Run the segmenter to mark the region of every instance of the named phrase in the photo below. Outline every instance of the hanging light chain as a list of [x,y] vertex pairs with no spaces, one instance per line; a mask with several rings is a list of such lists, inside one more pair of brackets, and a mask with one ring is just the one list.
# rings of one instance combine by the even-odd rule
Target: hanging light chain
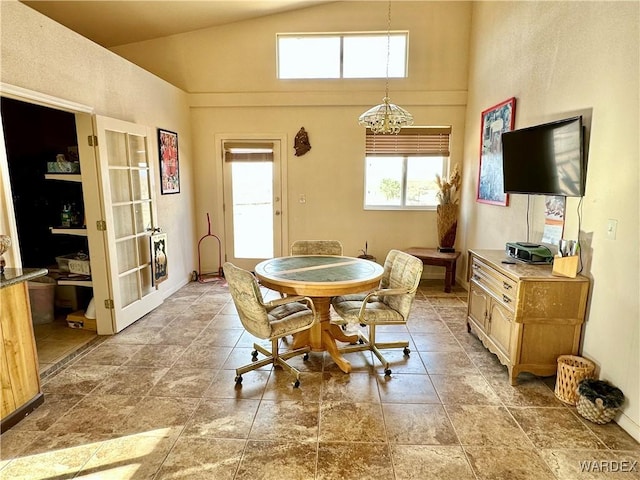
[[389,76],[391,45],[391,0],[388,0],[387,28],[387,54],[386,65],[385,96],[383,99],[383,103],[373,107],[362,114],[359,118],[359,124],[369,127],[374,134],[398,134],[402,127],[413,125],[413,118],[411,114],[402,108],[390,102],[389,93]]
[[387,25],[387,47],[386,70],[385,95],[385,97],[389,98],[389,78],[390,56],[391,30],[391,0],[389,0],[388,4]]

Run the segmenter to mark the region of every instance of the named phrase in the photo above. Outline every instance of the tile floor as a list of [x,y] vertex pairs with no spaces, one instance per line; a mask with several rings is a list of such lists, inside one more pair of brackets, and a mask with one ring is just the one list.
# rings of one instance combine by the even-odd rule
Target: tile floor
[[70,361],[76,356],[80,354],[95,343],[102,341],[102,338],[98,338],[96,332],[88,330],[70,328],[67,323],[66,318],[66,313],[58,314],[53,322],[34,325],[34,334],[36,342],[41,378],[45,378],[51,375]]
[[242,329],[224,283],[191,283],[165,301],[163,305],[124,331],[88,349],[43,382],[46,402],[28,417],[0,437],[0,479],[211,479],[426,480],[615,479],[640,478],[640,445],[615,424],[593,425],[554,397],[553,380],[521,375],[519,385],[510,387],[505,369],[465,328],[465,291],[443,294],[441,282],[425,282],[418,293],[408,326],[387,328],[386,336],[410,338],[412,352],[409,358],[390,350],[393,375],[386,378],[368,352],[348,354],[354,370],[350,375],[341,373],[328,355],[314,352],[306,363],[299,357],[293,362],[304,371],[301,388],[293,390],[287,373],[267,368],[245,374],[241,388],[234,384],[234,368],[249,361],[253,339]]

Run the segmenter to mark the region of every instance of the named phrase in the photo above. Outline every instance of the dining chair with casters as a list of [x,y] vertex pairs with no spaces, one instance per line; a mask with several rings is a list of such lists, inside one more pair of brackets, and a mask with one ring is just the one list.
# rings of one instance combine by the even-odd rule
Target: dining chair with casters
[[337,323],[361,324],[368,327],[368,338],[362,331],[358,331],[358,343],[340,348],[340,353],[347,353],[371,350],[383,365],[385,375],[391,375],[390,364],[381,353],[382,349],[402,348],[404,354],[408,356],[410,352],[408,341],[380,342],[376,340],[376,327],[380,325],[393,325],[406,324],[422,273],[423,265],[420,259],[399,250],[391,250],[385,259],[384,270],[378,289],[374,290],[363,296],[358,294],[333,297],[332,306],[340,318]]
[[291,245],[290,254],[293,255],[332,255],[343,256],[343,247],[340,241],[334,240],[297,240]]
[[[304,355],[304,360],[308,359],[309,346],[279,354],[278,343],[282,337],[309,329],[314,324],[316,316],[313,302],[309,297],[299,296],[292,296],[278,299],[265,303],[256,279],[253,274],[226,261],[223,267],[224,274],[229,286],[230,293],[242,324],[246,331],[258,338],[271,341],[271,351],[254,342],[252,356],[253,362],[244,366],[237,368],[235,380],[236,384],[242,384],[242,374],[262,367],[269,364],[282,367],[295,377],[294,387],[298,387],[300,383],[300,372],[285,361],[297,355]],[[262,353],[266,358],[257,361],[258,353]]]

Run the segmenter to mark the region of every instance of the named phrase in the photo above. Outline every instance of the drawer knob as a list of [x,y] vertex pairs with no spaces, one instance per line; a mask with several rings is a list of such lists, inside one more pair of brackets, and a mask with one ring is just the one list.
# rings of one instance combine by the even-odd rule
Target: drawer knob
[[510,303],[511,301],[511,300],[508,296],[504,295],[503,294],[503,298],[502,296],[504,302],[506,303]]
[[512,287],[513,286],[507,283],[508,282],[503,282],[503,286],[505,290],[510,290]]

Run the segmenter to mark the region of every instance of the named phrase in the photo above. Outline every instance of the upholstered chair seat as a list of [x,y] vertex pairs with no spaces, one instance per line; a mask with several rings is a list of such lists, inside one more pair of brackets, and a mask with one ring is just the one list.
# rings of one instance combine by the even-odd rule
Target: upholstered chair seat
[[[269,364],[282,367],[295,376],[294,387],[299,386],[300,372],[285,361],[295,356],[304,354],[306,359],[309,351],[309,347],[297,349],[280,354],[277,346],[282,337],[304,331],[313,325],[316,317],[314,305],[310,298],[301,296],[292,296],[278,299],[265,303],[256,279],[251,273],[228,262],[223,265],[224,274],[229,286],[230,293],[242,324],[247,332],[258,338],[270,340],[273,346],[270,351],[255,342],[252,354],[253,362],[242,367],[237,368],[235,381],[239,385],[242,381],[242,374]],[[267,358],[257,361],[258,353],[262,353]]]
[[383,365],[386,376],[391,374],[389,363],[379,350],[391,348],[403,348],[404,355],[409,355],[410,351],[408,341],[394,342],[379,342],[376,338],[376,325],[389,325],[406,324],[422,273],[423,267],[422,261],[413,256],[398,250],[391,250],[385,259],[383,276],[380,282],[379,288],[365,295],[351,295],[339,296],[332,299],[332,306],[340,318],[336,323],[360,324],[368,327],[369,334],[368,339],[362,331],[358,331],[359,343],[341,348],[341,353],[369,350],[373,352]]

